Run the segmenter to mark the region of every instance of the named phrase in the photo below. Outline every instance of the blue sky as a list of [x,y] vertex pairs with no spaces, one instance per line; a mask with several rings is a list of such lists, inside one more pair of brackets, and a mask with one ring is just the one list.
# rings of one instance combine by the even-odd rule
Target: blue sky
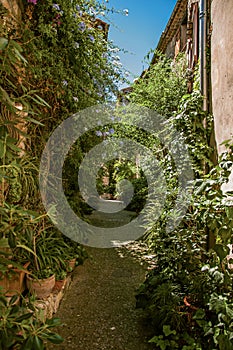
[[176,3],[176,0],[109,0],[108,5],[109,9],[113,7],[118,10],[128,9],[130,15],[126,16],[119,14],[108,15],[113,23],[110,26],[109,39],[114,41],[117,46],[129,52],[130,53],[120,53],[121,61],[124,67],[134,74],[129,77],[131,82],[135,77],[140,75],[143,69],[147,67],[146,63],[142,62],[150,49],[155,49],[163,30],[164,30]]

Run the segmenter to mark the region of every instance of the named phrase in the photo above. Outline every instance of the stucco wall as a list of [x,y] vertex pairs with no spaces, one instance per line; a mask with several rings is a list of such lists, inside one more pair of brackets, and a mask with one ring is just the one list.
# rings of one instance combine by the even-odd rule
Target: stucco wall
[[212,34],[212,85],[213,107],[213,112],[215,121],[216,139],[218,145],[218,149],[221,153],[223,147],[219,145],[225,140],[231,138],[233,134],[233,46],[232,42],[233,32],[233,27],[232,23],[233,15],[233,0],[212,0],[212,10],[211,8],[213,29]]

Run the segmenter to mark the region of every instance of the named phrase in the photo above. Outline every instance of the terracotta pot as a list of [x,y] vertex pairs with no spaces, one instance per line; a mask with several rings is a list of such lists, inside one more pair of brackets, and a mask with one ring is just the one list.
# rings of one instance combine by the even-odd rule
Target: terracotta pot
[[25,289],[25,278],[26,270],[30,263],[30,262],[27,263],[23,265],[23,270],[16,268],[9,268],[9,273],[4,274],[0,273],[0,285],[4,294],[9,297],[14,295],[17,294],[21,294]]
[[62,280],[56,280],[55,283],[53,290],[55,291],[59,291],[63,289],[62,288],[65,286],[67,278],[66,280],[66,278]]
[[74,258],[68,261],[68,266],[73,270],[74,269],[76,265],[76,260],[78,259]]
[[51,293],[54,287],[55,283],[55,275],[53,275],[45,279],[34,279],[28,275],[27,274],[26,283],[27,281],[27,286],[29,290],[32,294],[35,294],[36,298],[39,299],[47,298]]

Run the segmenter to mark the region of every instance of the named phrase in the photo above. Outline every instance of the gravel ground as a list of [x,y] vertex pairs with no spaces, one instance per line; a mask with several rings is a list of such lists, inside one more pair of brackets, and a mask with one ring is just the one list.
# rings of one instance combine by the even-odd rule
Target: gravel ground
[[60,345],[50,345],[49,349],[59,349],[65,350],[69,349],[82,350],[148,350],[152,348],[147,342],[148,335],[147,326],[143,324],[140,310],[135,309],[135,291],[144,280],[148,264],[145,250],[141,249],[140,245],[134,244],[123,248],[101,249],[88,247],[87,250],[89,257],[82,266],[77,267],[74,272],[72,284],[66,293],[56,316],[60,318],[64,325],[57,330],[66,340]]

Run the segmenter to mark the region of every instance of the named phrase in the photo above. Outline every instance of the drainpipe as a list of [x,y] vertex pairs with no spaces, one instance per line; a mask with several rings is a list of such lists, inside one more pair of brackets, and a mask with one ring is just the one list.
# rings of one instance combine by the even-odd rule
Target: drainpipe
[[201,92],[204,97],[203,106],[203,108],[206,112],[208,109],[208,87],[207,70],[207,66],[206,68],[207,62],[206,54],[207,40],[207,0],[200,0],[199,7],[199,16],[200,38],[199,48],[200,54],[200,86]]
[[[199,27],[200,37],[199,41],[200,49],[199,47],[200,57],[200,86],[201,92],[204,98],[203,101],[203,109],[204,111],[208,111],[208,85],[207,62],[207,51],[206,53],[207,45],[207,0],[200,0],[199,5]],[[207,228],[206,227],[207,243],[207,248],[208,250],[214,247],[215,245],[215,236],[211,230]],[[208,166],[207,168],[205,164],[205,168],[206,174],[208,171]],[[204,119],[204,126],[206,126],[206,122]]]

